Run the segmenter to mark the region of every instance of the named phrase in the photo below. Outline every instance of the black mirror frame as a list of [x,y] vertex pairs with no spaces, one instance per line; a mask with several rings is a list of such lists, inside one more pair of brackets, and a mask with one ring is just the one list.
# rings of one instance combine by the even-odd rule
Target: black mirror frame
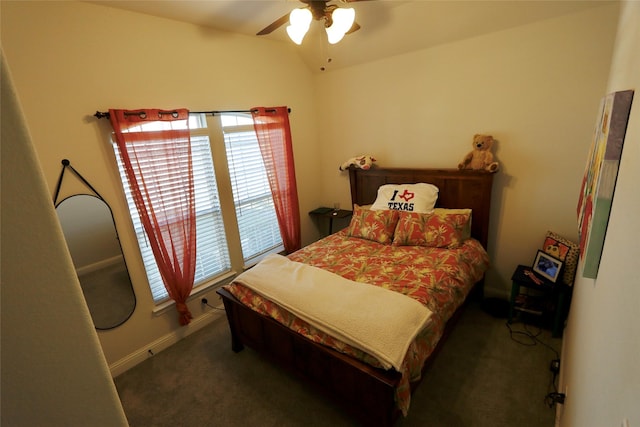
[[[120,240],[117,227],[112,209],[107,202],[84,177],[71,166],[69,160],[63,159],[61,163],[63,166],[58,180],[53,202],[56,209],[65,201],[71,198],[79,196],[86,196],[93,197],[101,201],[107,208],[111,217],[113,228],[125,269],[129,284],[133,301],[131,309],[126,316],[120,321],[107,327],[100,327],[96,324],[92,313],[92,319],[94,323],[94,327],[98,330],[110,330],[122,325],[132,316],[135,311],[137,304],[137,299],[124,254]],[[79,193],[68,196],[59,202],[57,201],[65,171],[68,167],[94,194]],[[87,305],[91,314],[91,307],[87,303]]]

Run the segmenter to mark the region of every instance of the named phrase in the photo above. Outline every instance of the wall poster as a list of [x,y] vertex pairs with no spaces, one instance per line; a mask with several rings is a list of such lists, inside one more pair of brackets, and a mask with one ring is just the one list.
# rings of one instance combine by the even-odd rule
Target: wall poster
[[634,90],[628,90],[609,94],[602,99],[588,159],[582,183],[577,209],[579,232],[580,257],[582,261],[582,273],[583,277],[596,279],[598,273],[615,187]]

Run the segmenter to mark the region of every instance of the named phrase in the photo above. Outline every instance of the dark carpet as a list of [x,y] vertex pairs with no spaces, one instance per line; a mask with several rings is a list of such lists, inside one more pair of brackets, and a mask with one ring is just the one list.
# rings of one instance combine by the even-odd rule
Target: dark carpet
[[[221,311],[221,317],[206,327],[114,379],[131,427],[173,426],[357,426],[356,422],[331,400],[248,348],[238,354],[231,352],[229,331],[226,319]],[[549,369],[550,361],[556,358],[561,345],[561,339],[552,338],[549,331],[519,323],[507,326],[506,319],[487,312],[478,303],[470,303],[414,394],[408,416],[399,420],[395,426],[498,427],[550,427],[554,426],[555,410],[546,404],[545,396],[553,390],[553,377]]]

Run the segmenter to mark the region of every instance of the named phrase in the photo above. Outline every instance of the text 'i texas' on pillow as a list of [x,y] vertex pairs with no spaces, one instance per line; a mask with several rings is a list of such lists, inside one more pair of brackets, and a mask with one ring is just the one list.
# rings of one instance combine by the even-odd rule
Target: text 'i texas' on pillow
[[409,212],[401,212],[400,216],[395,232],[393,242],[393,246],[421,246],[439,248],[457,248],[465,241],[465,230],[470,219],[470,213],[448,214],[421,214]]
[[383,244],[391,244],[396,226],[399,216],[399,212],[395,211],[375,211],[364,209],[357,205],[354,205],[353,215],[347,231],[348,237],[355,237],[373,241]]
[[421,213],[429,213],[433,211],[437,200],[439,189],[435,185],[424,183],[419,183],[415,184],[386,184],[379,187],[376,199],[370,209],[373,210],[391,210]]

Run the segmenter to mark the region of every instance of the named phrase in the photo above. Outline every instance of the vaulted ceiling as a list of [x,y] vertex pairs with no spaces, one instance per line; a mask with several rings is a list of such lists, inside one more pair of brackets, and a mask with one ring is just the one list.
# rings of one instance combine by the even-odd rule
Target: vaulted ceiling
[[[357,64],[510,28],[601,5],[604,1],[489,0],[448,0],[444,1],[426,0],[372,0],[345,3],[341,0],[334,0],[329,3],[342,7],[353,7],[356,11],[356,20],[361,29],[347,36],[337,45],[328,45],[320,21],[315,21],[302,45],[295,47],[312,70],[320,70],[321,66],[329,70]],[[148,1],[95,0],[90,2],[102,5],[195,24],[221,30],[293,44],[286,36],[285,24],[268,35],[256,36],[257,32],[295,8],[306,6],[298,0],[172,0]]]

